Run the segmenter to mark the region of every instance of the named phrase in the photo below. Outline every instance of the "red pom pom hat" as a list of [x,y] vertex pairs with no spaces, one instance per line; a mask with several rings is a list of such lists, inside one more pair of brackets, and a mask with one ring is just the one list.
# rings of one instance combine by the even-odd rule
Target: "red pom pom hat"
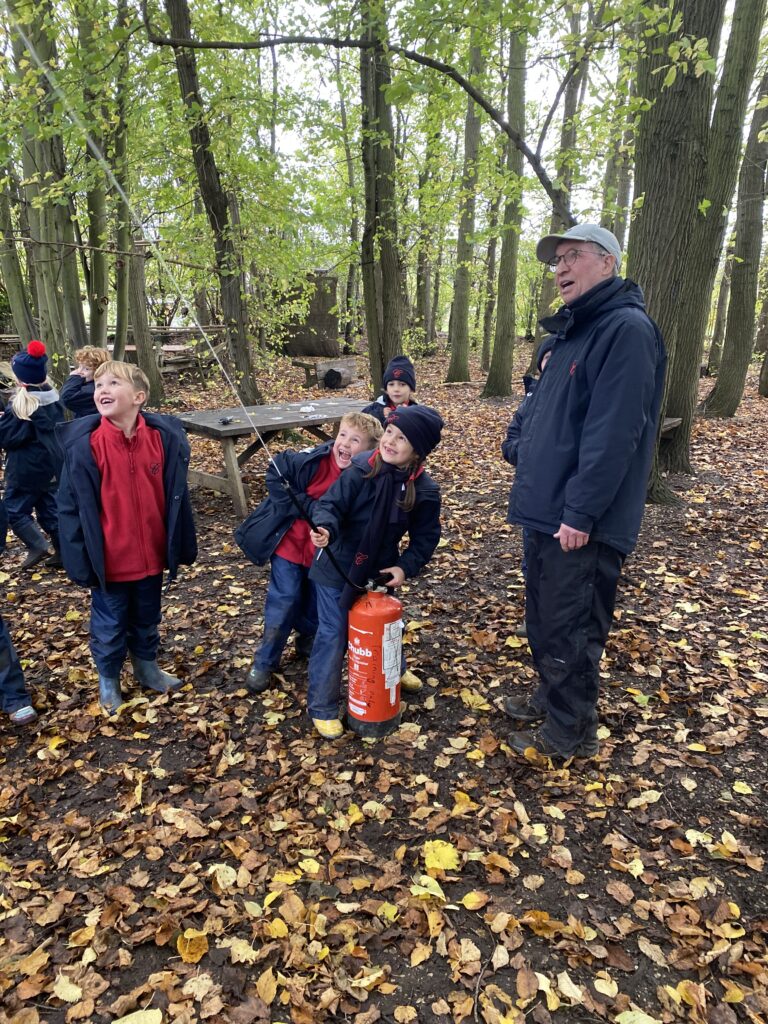
[[47,357],[45,345],[41,341],[34,339],[29,342],[26,351],[22,351],[13,357],[11,364],[14,375],[22,385],[40,385],[45,383],[47,376]]

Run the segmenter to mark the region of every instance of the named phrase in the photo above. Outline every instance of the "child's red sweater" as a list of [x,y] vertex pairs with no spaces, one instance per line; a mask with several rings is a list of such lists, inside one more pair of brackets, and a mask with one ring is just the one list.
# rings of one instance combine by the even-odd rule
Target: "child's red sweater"
[[162,573],[166,565],[165,497],[163,476],[164,454],[160,432],[146,425],[143,417],[139,414],[134,435],[130,438],[104,418],[90,437],[91,450],[101,477],[101,501],[100,518],[103,535],[106,580],[114,582],[131,581]]

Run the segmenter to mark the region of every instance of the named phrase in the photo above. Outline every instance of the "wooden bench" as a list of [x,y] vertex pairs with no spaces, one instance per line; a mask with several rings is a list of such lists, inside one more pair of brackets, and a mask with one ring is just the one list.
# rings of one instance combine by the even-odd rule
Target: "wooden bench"
[[[189,484],[205,487],[230,496],[236,513],[243,519],[247,513],[247,501],[242,474],[242,467],[275,436],[285,430],[300,429],[323,441],[332,439],[332,435],[320,428],[326,425],[338,423],[346,413],[362,411],[367,402],[345,399],[310,399],[299,403],[279,403],[257,406],[237,407],[182,414],[178,416],[188,433],[218,440],[221,444],[223,460],[223,474],[215,474],[196,469],[189,469]],[[252,436],[258,432],[259,436],[238,454],[235,445],[238,439]]]
[[357,380],[357,356],[342,356],[324,359],[314,359],[310,360],[292,359],[292,366],[304,369],[305,373],[305,387],[317,386],[323,383],[327,372],[333,370],[340,374],[344,386]]

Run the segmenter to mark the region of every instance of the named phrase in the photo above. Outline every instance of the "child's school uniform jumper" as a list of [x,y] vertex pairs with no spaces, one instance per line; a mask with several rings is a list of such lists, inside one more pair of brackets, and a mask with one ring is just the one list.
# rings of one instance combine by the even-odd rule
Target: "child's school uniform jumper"
[[164,568],[175,578],[180,564],[191,564],[196,559],[197,545],[187,483],[190,448],[182,425],[173,417],[141,412],[131,439],[102,416],[83,417],[61,427],[59,433],[65,459],[59,496],[60,537],[65,571],[75,583],[92,588],[91,651],[101,676],[118,677],[127,650],[137,658],[154,662],[158,649],[162,576]]
[[7,450],[5,470],[5,491],[4,502],[9,525],[30,551],[47,549],[47,544],[32,516],[33,510],[40,524],[58,548],[57,493],[62,462],[62,456],[55,434],[56,426],[64,421],[64,410],[57,390],[42,383],[38,389],[30,385],[27,390],[41,402],[28,420],[20,419],[9,406],[0,416],[0,447]]
[[93,380],[88,381],[79,374],[71,374],[63,386],[61,392],[61,400],[64,406],[78,418],[88,415],[93,415],[98,413],[94,398],[95,392],[95,384]]
[[398,408],[404,408],[418,404],[413,398],[399,407],[394,404],[385,392],[377,398],[374,402],[364,408],[361,412],[374,416],[385,427],[388,416]]
[[333,442],[326,442],[312,449],[298,452],[286,451],[276,454],[266,473],[268,496],[249,516],[235,533],[235,539],[251,561],[260,566],[270,559],[271,570],[264,610],[264,632],[262,642],[254,658],[254,670],[262,672],[271,672],[278,668],[282,654],[292,630],[298,633],[297,646],[304,652],[310,646],[317,628],[315,585],[309,580],[309,570],[315,551],[309,538],[309,526],[299,515],[295,504],[282,482],[287,481],[300,505],[311,516],[317,500],[332,485],[342,472],[333,455]]
[[[320,549],[312,565],[309,575],[317,587],[318,627],[309,664],[308,711],[311,718],[326,720],[338,717],[342,666],[347,644],[347,609],[339,603],[346,582],[329,559],[326,549]],[[372,454],[367,452],[355,455],[351,465],[313,508],[312,517],[317,526],[326,528],[330,534],[329,549],[338,564],[346,570],[353,562],[373,512],[376,493],[375,478],[370,477]],[[398,565],[409,579],[418,574],[430,560],[440,539],[440,489],[427,473],[423,472],[415,479],[416,499],[413,509],[392,515],[378,541],[377,550],[371,553],[369,575],[373,576],[382,568]],[[399,542],[407,532],[409,541],[407,547],[400,553]]]

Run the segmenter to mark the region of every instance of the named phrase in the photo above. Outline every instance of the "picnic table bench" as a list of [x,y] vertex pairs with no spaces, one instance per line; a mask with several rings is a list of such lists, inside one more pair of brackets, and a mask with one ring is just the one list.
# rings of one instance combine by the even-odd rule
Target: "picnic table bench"
[[320,399],[294,403],[278,403],[245,407],[236,407],[180,414],[179,417],[187,433],[218,440],[222,448],[224,469],[223,476],[192,468],[188,471],[191,486],[202,486],[230,496],[237,514],[244,518],[248,511],[242,468],[262,446],[258,436],[238,455],[235,444],[239,439],[254,435],[257,430],[264,444],[284,430],[300,429],[323,441],[332,440],[332,436],[321,427],[338,423],[346,413],[362,411],[367,403],[359,400],[341,399]]

